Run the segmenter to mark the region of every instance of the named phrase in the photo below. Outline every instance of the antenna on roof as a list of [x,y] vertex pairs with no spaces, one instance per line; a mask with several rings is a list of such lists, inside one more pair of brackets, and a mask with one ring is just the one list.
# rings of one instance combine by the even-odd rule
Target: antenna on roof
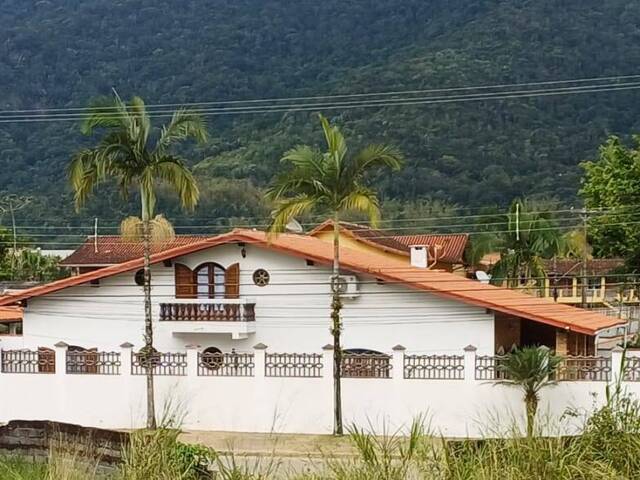
[[94,253],[98,253],[98,217],[95,217],[94,224]]
[[287,224],[285,228],[287,232],[300,234],[304,232],[304,230],[302,226],[297,220],[293,219],[291,219]]

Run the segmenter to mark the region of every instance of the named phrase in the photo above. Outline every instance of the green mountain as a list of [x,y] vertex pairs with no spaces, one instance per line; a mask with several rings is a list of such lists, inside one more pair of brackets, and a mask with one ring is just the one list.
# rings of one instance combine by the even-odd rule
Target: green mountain
[[[219,101],[490,85],[635,74],[640,62],[640,2],[619,0],[457,0],[354,0],[350,1],[206,0],[5,0],[0,3],[0,111],[85,106],[96,96],[109,95],[114,86],[122,96],[140,95],[150,104]],[[355,144],[382,140],[398,145],[407,155],[407,168],[397,176],[378,179],[385,198],[411,201],[429,197],[468,206],[508,203],[515,195],[554,196],[565,202],[574,202],[581,172],[577,163],[593,156],[597,146],[612,132],[625,136],[640,130],[638,91],[432,105],[330,110],[323,112],[342,125]],[[212,141],[206,147],[192,147],[188,152],[206,194],[197,213],[179,223],[215,222],[218,217],[249,217],[265,215],[259,190],[278,171],[281,152],[300,142],[321,142],[314,111],[209,117]],[[25,223],[77,223],[95,215],[113,222],[137,207],[123,204],[107,188],[82,215],[74,214],[64,169],[72,153],[89,141],[79,133],[78,124],[70,122],[0,123],[0,191],[34,195],[33,206],[22,213]],[[170,198],[159,205],[174,218],[181,215]]]

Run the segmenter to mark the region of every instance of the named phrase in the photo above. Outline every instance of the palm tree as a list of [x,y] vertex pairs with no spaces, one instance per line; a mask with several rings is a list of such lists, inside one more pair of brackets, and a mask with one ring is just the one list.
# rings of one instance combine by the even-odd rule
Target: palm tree
[[342,354],[340,341],[341,325],[340,313],[342,306],[339,288],[340,260],[339,233],[341,215],[349,211],[362,212],[375,225],[380,216],[380,208],[376,192],[364,184],[365,176],[383,167],[399,170],[403,162],[402,156],[395,148],[385,145],[369,145],[354,156],[348,155],[346,142],[338,127],[330,125],[327,119],[319,115],[327,147],[326,152],[307,146],[298,146],[287,152],[281,161],[292,164],[293,169],[279,178],[267,191],[267,198],[277,202],[269,229],[271,233],[282,232],[293,218],[313,210],[323,210],[331,214],[333,221],[333,248],[331,328],[334,344],[334,434],[343,435],[341,396],[341,372]]
[[[160,130],[157,140],[152,140],[153,132],[149,115],[141,98],[134,96],[128,105],[114,92],[116,97],[111,105],[92,108],[81,128],[84,134],[91,135],[97,127],[107,131],[96,147],[82,150],[74,156],[69,168],[69,178],[75,193],[76,209],[82,207],[98,184],[111,179],[117,182],[122,196],[126,199],[131,188],[138,188],[141,200],[141,220],[135,217],[126,219],[121,226],[122,234],[130,239],[142,240],[144,247],[144,300],[145,318],[144,353],[150,356],[153,352],[153,326],[152,322],[150,256],[152,241],[173,236],[173,231],[161,215],[154,218],[156,198],[155,190],[157,183],[165,183],[178,193],[183,209],[194,209],[198,201],[199,193],[195,179],[180,156],[171,153],[171,147],[178,142],[191,138],[203,143],[208,138],[203,118],[182,109],[174,113],[169,123]],[[147,368],[147,427],[156,428],[153,373],[152,368]]]
[[500,377],[505,379],[496,383],[518,387],[523,390],[527,424],[527,437],[533,437],[535,421],[539,400],[539,393],[543,388],[556,384],[550,378],[563,359],[551,354],[546,347],[523,347],[507,354],[506,358],[502,359],[497,367]]
[[492,282],[500,284],[506,280],[508,286],[513,287],[518,286],[520,279],[540,279],[546,275],[543,259],[551,258],[562,252],[564,248],[564,242],[551,217],[550,213],[542,211],[535,211],[529,207],[528,203],[515,199],[507,215],[507,229],[499,238],[501,258],[492,268]]

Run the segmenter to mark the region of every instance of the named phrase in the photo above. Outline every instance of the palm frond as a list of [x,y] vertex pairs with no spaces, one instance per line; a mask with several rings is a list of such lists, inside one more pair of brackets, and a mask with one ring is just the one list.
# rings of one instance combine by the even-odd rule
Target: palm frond
[[328,153],[333,157],[334,161],[342,159],[345,155],[347,150],[346,142],[340,130],[337,126],[332,126],[324,116],[320,114],[319,117],[323,130],[328,149]]
[[[171,223],[162,215],[157,215],[149,221],[150,231],[150,241],[153,243],[160,243],[169,241],[175,239],[175,232]],[[129,216],[122,221],[120,225],[120,231],[122,239],[129,242],[140,242],[144,240],[143,229],[143,220],[135,216]]]
[[152,168],[154,176],[167,184],[175,190],[178,194],[182,207],[187,210],[193,210],[197,205],[199,198],[199,190],[194,176],[179,157],[165,155],[158,160]]
[[360,212],[366,214],[372,226],[376,226],[380,216],[380,211],[379,202],[376,193],[372,190],[361,186],[344,197],[339,205],[339,210],[344,211],[349,211]]
[[268,231],[273,234],[284,232],[288,223],[293,219],[309,211],[320,204],[319,198],[305,195],[299,195],[289,199],[283,200],[277,205],[275,210],[272,213],[272,220],[268,228]]
[[163,127],[156,148],[156,153],[161,154],[165,154],[174,143],[191,138],[195,139],[199,143],[203,143],[207,141],[208,135],[206,128],[206,122],[202,116],[192,113],[184,109],[174,112],[169,124]]
[[354,172],[361,174],[365,173],[369,169],[376,167],[387,167],[395,171],[400,170],[405,160],[399,150],[392,146],[386,145],[374,144],[366,147],[356,155],[353,162],[354,166]]

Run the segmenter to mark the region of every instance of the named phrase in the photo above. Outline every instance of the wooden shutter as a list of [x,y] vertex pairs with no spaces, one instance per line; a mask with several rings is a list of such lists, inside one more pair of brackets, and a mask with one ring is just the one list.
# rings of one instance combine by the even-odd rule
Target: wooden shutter
[[191,269],[184,265],[176,263],[174,267],[175,275],[175,294],[176,298],[196,298],[196,292],[197,288],[195,274]]
[[231,299],[239,298],[240,277],[239,262],[231,265],[226,269],[225,278],[225,297]]

